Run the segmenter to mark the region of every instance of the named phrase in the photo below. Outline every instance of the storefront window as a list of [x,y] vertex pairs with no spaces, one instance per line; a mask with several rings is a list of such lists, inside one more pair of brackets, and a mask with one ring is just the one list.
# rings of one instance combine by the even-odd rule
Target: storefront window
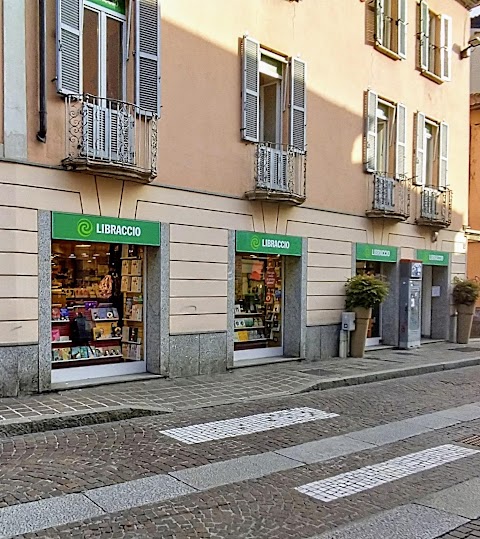
[[52,272],[52,365],[53,369],[138,361],[143,361],[144,325],[143,295],[144,285],[144,246],[97,243],[82,243],[78,241],[53,240],[51,260]]
[[234,351],[238,352],[252,350],[252,357],[261,357],[263,351],[282,348],[283,342],[283,258],[278,255],[257,255],[237,254],[235,262],[235,296]]

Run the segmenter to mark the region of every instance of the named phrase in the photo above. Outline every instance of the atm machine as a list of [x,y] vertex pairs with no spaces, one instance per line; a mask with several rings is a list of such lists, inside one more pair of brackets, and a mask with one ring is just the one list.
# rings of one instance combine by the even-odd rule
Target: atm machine
[[422,262],[415,260],[408,260],[402,259],[400,262],[399,313],[399,348],[404,349],[419,347],[421,343],[421,301],[422,279]]

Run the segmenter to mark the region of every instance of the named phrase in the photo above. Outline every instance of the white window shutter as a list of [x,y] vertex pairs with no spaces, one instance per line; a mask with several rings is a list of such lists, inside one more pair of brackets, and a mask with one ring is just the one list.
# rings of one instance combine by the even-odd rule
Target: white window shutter
[[366,142],[365,149],[365,170],[368,172],[377,172],[376,162],[377,130],[377,120],[378,96],[374,91],[368,90],[366,96],[365,132]]
[[397,8],[398,6],[397,23],[397,51],[398,55],[402,58],[406,58],[407,44],[407,0],[398,0]]
[[375,0],[375,40],[377,44],[384,46],[384,21],[385,19],[384,0]]
[[299,151],[304,152],[306,149],[306,62],[297,58],[292,58],[290,63],[291,67],[290,109],[290,145]]
[[415,183],[418,185],[425,185],[425,116],[422,112],[417,112],[416,119],[416,150],[415,154],[416,159],[415,172]]
[[136,0],[136,10],[135,17],[136,23],[135,84],[135,103],[140,110],[160,115],[161,78],[160,59],[160,31],[161,21],[159,0]]
[[396,107],[396,131],[395,166],[396,177],[400,179],[405,178],[407,173],[406,168],[406,148],[407,128],[406,124],[407,118],[405,105],[398,103]]
[[259,42],[249,37],[245,36],[243,40],[243,66],[242,89],[242,139],[257,143],[259,140],[259,108],[260,80],[259,76],[260,54],[260,47]]
[[442,122],[440,125],[440,146],[439,157],[440,155],[439,164],[439,187],[445,189],[448,185],[448,152],[449,148],[448,129],[448,124]]
[[420,3],[420,63],[421,69],[425,70],[429,70],[429,50],[430,46],[429,31],[430,26],[429,23],[429,8],[427,3],[422,0]]
[[451,80],[452,36],[452,21],[451,17],[442,14],[441,19],[440,46],[440,68],[441,78],[447,81]]
[[82,85],[81,80],[81,49],[82,12],[83,0],[57,0],[56,5],[56,30],[57,52],[57,92],[64,94],[80,94]]

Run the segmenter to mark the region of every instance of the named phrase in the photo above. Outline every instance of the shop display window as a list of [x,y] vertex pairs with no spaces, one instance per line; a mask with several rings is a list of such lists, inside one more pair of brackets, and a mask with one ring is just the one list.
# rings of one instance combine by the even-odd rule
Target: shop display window
[[282,321],[283,309],[283,261],[281,256],[275,255],[258,255],[237,254],[235,261],[235,306],[234,321],[234,351],[255,349],[278,348],[283,345],[283,325]]
[[52,309],[51,314],[52,368],[60,368],[137,361],[143,361],[144,325],[144,247],[135,245],[94,243],[82,244],[77,241],[53,240],[52,245],[51,265],[52,269]]

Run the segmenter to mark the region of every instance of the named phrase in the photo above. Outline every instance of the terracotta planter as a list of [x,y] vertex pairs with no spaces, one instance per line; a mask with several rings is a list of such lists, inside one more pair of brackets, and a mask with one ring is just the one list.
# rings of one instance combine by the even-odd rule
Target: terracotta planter
[[462,304],[458,304],[456,307],[458,315],[457,316],[457,343],[462,344],[468,344],[470,336],[472,325],[473,317],[475,310],[475,304],[467,305]]
[[356,314],[355,323],[356,329],[352,332],[351,341],[351,348],[350,353],[351,357],[355,357],[360,358],[364,356],[365,348],[365,344],[372,312],[371,308],[356,307],[352,309]]

